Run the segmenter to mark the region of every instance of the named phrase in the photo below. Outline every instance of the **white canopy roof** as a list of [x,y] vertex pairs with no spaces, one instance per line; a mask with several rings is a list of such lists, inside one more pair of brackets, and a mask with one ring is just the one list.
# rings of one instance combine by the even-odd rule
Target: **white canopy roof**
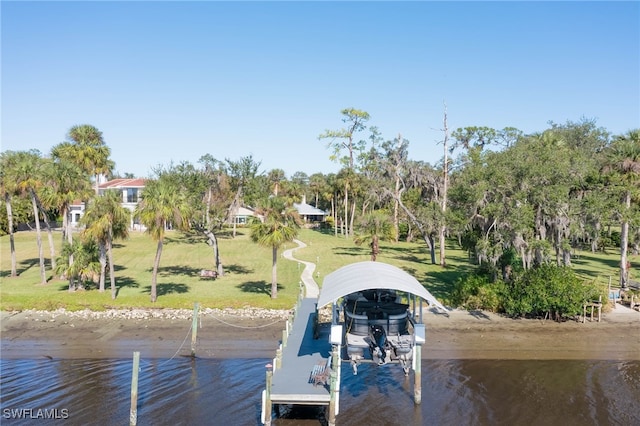
[[364,261],[345,266],[327,275],[324,279],[316,307],[320,308],[346,295],[369,289],[389,289],[411,293],[426,300],[428,304],[444,311],[448,310],[411,275],[399,268],[382,262]]

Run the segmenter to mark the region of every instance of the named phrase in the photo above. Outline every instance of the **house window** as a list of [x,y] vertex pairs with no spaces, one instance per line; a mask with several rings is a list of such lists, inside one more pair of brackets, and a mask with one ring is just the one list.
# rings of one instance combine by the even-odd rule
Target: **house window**
[[127,203],[137,203],[138,201],[138,189],[136,188],[128,188],[127,191]]

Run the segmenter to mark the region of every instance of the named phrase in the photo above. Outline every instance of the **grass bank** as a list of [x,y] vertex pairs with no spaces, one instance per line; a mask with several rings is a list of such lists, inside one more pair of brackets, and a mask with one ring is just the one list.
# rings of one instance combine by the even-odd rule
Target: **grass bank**
[[[111,300],[109,288],[103,294],[92,288],[84,291],[68,293],[68,282],[53,277],[50,271],[48,241],[43,234],[43,243],[49,280],[47,285],[39,284],[39,267],[35,232],[20,232],[15,235],[19,277],[10,278],[10,256],[8,235],[0,238],[0,309],[7,311],[28,309],[51,310],[62,308],[70,310],[90,309],[95,310],[137,308],[191,308],[197,300],[203,307],[218,308],[240,308],[249,306],[270,309],[288,309],[294,305],[298,295],[302,265],[280,257],[278,261],[278,299],[270,299],[271,273],[271,250],[252,243],[246,229],[240,229],[234,239],[228,231],[219,235],[220,252],[226,275],[213,280],[199,278],[200,269],[213,269],[213,251],[200,236],[169,232],[164,246],[158,277],[158,301],[150,303],[150,286],[156,243],[146,234],[133,231],[128,240],[115,242],[114,259],[116,274],[117,299]],[[415,277],[433,294],[446,303],[457,277],[475,268],[463,250],[453,246],[448,248],[446,269],[428,263],[428,254],[423,242],[401,244],[382,243],[378,260],[398,266]],[[347,264],[369,259],[368,248],[356,246],[352,240],[334,236],[330,233],[303,229],[298,238],[308,246],[295,252],[296,259],[317,263],[315,277],[320,287],[324,276]],[[606,285],[610,275],[617,276],[618,253],[581,253],[573,261],[575,269],[582,278]],[[54,240],[58,254],[62,244],[60,232],[54,232]],[[297,246],[289,242],[280,252]]]

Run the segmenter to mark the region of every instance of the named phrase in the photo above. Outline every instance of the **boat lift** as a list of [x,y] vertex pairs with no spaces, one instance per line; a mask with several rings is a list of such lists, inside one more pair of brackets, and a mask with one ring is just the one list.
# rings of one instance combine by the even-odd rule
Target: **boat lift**
[[342,359],[351,363],[353,374],[357,374],[359,365],[363,363],[373,363],[379,365],[393,363],[400,364],[404,372],[408,377],[410,369],[414,369],[414,400],[418,405],[421,401],[421,349],[426,340],[426,332],[423,317],[424,301],[433,309],[443,312],[448,310],[412,276],[400,268],[381,262],[366,261],[348,265],[328,274],[325,278],[317,301],[317,310],[331,304],[331,322],[330,343],[340,348],[338,352]]

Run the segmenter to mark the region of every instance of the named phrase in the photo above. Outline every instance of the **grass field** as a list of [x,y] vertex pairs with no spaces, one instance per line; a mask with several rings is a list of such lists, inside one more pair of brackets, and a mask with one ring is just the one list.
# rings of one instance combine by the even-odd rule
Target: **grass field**
[[[212,249],[197,235],[188,235],[169,231],[163,251],[158,276],[158,300],[154,303],[150,303],[150,285],[156,244],[146,233],[132,232],[129,239],[116,242],[114,252],[116,275],[117,299],[111,300],[108,278],[105,293],[99,293],[95,288],[69,293],[67,281],[57,279],[51,275],[47,237],[43,233],[43,243],[49,280],[47,285],[39,284],[39,266],[35,232],[18,232],[15,237],[19,277],[10,278],[9,236],[0,237],[0,308],[5,311],[31,309],[52,310],[57,308],[102,310],[112,308],[192,308],[195,301],[205,308],[239,308],[247,306],[271,309],[289,309],[294,305],[298,295],[302,265],[282,258],[278,259],[278,299],[270,299],[271,275],[271,249],[258,246],[250,240],[247,229],[240,229],[234,239],[229,232],[219,235],[221,258],[226,274],[214,280],[199,278],[200,269],[214,269]],[[460,275],[473,270],[474,266],[463,251],[451,245],[447,252],[447,268],[428,264],[428,253],[423,242],[402,243],[382,243],[378,261],[389,263],[399,267],[411,274],[439,299],[446,302],[456,280]],[[317,263],[315,278],[321,287],[323,276],[345,265],[370,259],[367,246],[357,247],[352,240],[334,236],[330,233],[304,229],[298,237],[308,246],[294,253],[297,259]],[[615,285],[619,256],[613,252],[607,254],[582,252],[573,261],[576,272],[583,278],[606,286],[610,275]],[[57,254],[62,244],[60,232],[53,232]],[[289,242],[279,253],[297,245]]]

